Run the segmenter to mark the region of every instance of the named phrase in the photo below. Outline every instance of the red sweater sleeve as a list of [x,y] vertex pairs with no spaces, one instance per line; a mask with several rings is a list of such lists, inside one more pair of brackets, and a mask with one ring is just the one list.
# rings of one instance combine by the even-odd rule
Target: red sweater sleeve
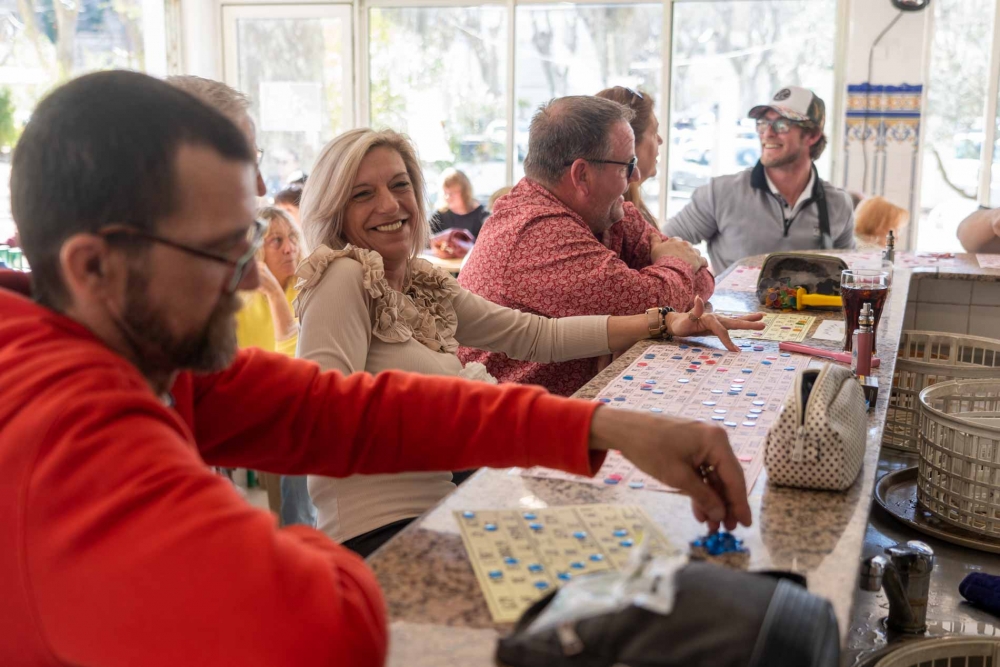
[[83,390],[52,426],[25,497],[24,585],[34,603],[37,625],[55,663],[105,666],[330,665],[379,666],[385,659],[387,636],[384,604],[376,580],[361,559],[302,525],[278,531],[272,516],[249,506],[226,480],[209,472],[203,461],[276,470],[330,474],[472,467],[479,465],[538,464],[591,474],[603,457],[589,455],[585,444],[595,403],[555,398],[538,388],[465,383],[461,380],[391,373],[381,375],[322,373],[311,363],[259,351],[240,354],[229,371],[208,376],[183,375],[174,389],[178,411],[168,410],[150,394],[132,387],[111,389],[106,377]]
[[361,372],[345,377],[336,372],[322,372],[316,364],[256,350],[241,351],[235,363],[224,373],[194,377],[194,430],[204,460],[214,465],[245,467],[285,474],[311,473],[335,477],[363,474],[460,469],[482,466],[501,467],[538,465],[592,475],[604,458],[587,450],[590,422],[597,403],[553,397],[538,387],[510,385],[496,386],[444,377],[426,376],[392,371],[373,376]]
[[39,630],[55,664],[125,667],[320,665],[382,666],[387,643],[384,605],[376,581],[362,560],[316,531],[299,526],[277,531],[272,515],[249,506],[226,479],[210,473],[190,443],[178,434],[184,427],[152,398],[97,390],[75,404],[52,429],[60,435],[34,473],[24,523],[25,590],[30,591]]

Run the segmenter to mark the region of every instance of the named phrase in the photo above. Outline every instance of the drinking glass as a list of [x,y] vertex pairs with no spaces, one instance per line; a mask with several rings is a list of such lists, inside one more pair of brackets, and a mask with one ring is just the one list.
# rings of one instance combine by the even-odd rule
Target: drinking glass
[[853,269],[842,271],[841,292],[845,322],[845,337],[843,351],[852,352],[853,334],[858,327],[859,315],[865,302],[870,302],[874,317],[872,354],[875,354],[877,343],[877,332],[881,314],[889,293],[889,275],[886,271]]

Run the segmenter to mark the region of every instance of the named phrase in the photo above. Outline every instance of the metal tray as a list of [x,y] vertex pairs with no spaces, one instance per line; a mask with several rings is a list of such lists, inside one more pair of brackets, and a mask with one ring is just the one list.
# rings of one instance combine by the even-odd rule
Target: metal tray
[[977,550],[1000,554],[1000,539],[988,537],[952,526],[937,519],[918,506],[917,495],[917,467],[914,466],[886,474],[878,481],[875,491],[875,500],[884,509],[900,521],[921,532],[951,543]]

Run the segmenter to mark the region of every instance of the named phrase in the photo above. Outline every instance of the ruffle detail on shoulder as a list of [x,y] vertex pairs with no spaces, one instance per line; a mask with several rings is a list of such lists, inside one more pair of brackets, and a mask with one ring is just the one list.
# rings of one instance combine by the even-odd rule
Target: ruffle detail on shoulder
[[331,263],[339,258],[348,257],[358,262],[363,270],[362,286],[373,302],[372,335],[385,342],[402,343],[413,338],[433,351],[453,353],[459,348],[454,336],[457,329],[457,316],[452,301],[460,290],[455,280],[424,260],[416,259],[411,265],[410,278],[405,294],[392,289],[385,277],[383,259],[378,253],[348,244],[340,251],[322,245],[300,264],[296,273],[299,296],[296,302],[296,315],[299,303],[310,289],[316,286]]

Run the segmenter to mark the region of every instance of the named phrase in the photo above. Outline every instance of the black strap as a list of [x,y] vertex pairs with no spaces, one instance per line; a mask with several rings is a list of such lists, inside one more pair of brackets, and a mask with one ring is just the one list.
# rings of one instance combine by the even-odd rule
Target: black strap
[[[832,237],[827,202],[825,196],[825,189],[813,164],[814,186],[810,197],[799,210],[799,213],[813,203],[817,204],[820,230],[820,248],[828,250],[833,248]],[[784,235],[786,238],[793,222],[798,217],[798,213],[791,218],[783,220],[784,226]]]
[[821,249],[829,250],[833,248],[833,244],[827,202],[825,196],[825,189],[821,180],[818,175],[815,166],[813,166],[814,178],[813,198],[817,204],[820,229],[820,237]]

